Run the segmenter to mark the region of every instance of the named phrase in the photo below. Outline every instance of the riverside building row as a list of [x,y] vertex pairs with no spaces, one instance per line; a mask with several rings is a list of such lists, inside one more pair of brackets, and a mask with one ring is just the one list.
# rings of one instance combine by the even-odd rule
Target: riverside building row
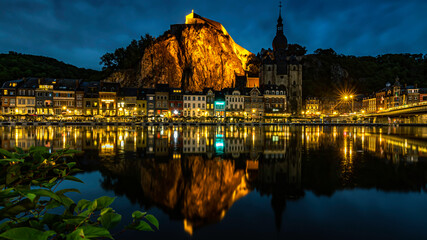
[[375,92],[368,94],[362,94],[349,97],[346,102],[341,99],[334,99],[311,97],[307,97],[305,100],[304,109],[302,114],[309,116],[318,115],[331,115],[344,113],[363,114],[375,113],[399,107],[409,106],[415,104],[427,102],[427,88],[420,88],[416,85],[401,84],[399,78],[396,78],[394,84],[387,83],[385,87]]
[[114,116],[155,117],[164,117],[168,118],[181,117],[190,117],[194,118],[207,117],[240,117],[257,119],[267,117],[289,117],[285,87],[274,85],[264,85],[260,87],[251,87],[227,88],[217,92],[209,87],[200,92],[186,92],[179,88],[172,88],[165,84],[159,84],[152,88],[135,88],[121,87],[119,83],[107,82],[86,82],[79,79],[24,78],[5,82],[0,89],[1,113],[4,116],[89,116],[110,117]]

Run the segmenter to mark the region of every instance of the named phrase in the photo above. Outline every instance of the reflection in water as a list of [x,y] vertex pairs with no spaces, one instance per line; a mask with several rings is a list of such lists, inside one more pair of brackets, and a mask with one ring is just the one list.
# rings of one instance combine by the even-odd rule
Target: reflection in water
[[26,149],[34,145],[50,147],[53,151],[68,146],[86,152],[79,157],[80,167],[87,171],[97,170],[103,174],[102,188],[114,191],[116,195],[124,195],[134,203],[147,207],[155,206],[160,208],[173,219],[182,221],[184,230],[190,234],[197,228],[221,221],[234,202],[255,190],[262,195],[271,196],[271,206],[274,211],[277,229],[280,230],[282,215],[285,210],[287,201],[302,198],[308,189],[316,194],[330,196],[339,189],[372,188],[387,191],[419,191],[425,188],[427,174],[425,162],[427,155],[427,128],[415,128],[315,127],[299,127],[279,126],[257,127],[214,126],[194,127],[56,127],[49,126],[27,127],[0,127],[0,142],[2,148],[11,149],[18,147]]

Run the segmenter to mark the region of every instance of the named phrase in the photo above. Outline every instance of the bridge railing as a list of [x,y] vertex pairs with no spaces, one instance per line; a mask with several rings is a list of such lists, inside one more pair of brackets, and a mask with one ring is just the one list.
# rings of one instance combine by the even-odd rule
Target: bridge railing
[[423,106],[427,105],[427,101],[425,101],[421,102],[415,103],[403,105],[397,107],[393,107],[386,109],[377,111],[379,112],[377,113],[386,113],[392,111],[404,109],[410,108],[414,107]]

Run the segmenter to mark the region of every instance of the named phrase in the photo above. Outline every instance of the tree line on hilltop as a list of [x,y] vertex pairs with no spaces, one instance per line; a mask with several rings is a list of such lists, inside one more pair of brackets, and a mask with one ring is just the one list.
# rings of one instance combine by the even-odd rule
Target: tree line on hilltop
[[[393,83],[396,77],[399,77],[401,84],[416,85],[420,87],[427,87],[427,54],[387,54],[374,57],[370,56],[349,56],[338,54],[332,49],[318,49],[312,54],[306,55],[307,51],[305,47],[297,44],[288,44],[287,56],[302,56],[303,72],[303,97],[313,96],[320,97],[333,97],[339,91],[345,88],[350,89],[357,93],[368,94],[383,88],[387,82]],[[127,70],[132,69],[136,71],[145,52],[157,39],[147,34],[138,40],[132,40],[128,46],[119,48],[112,52],[105,53],[100,59],[100,65],[102,65],[102,71],[80,68],[56,60],[52,58],[22,54],[11,52],[7,54],[0,54],[0,82],[26,77],[81,78],[89,80],[100,80],[105,78],[115,71]],[[249,72],[254,75],[259,74],[262,55],[258,53],[250,58],[247,64]],[[157,40],[162,39],[160,36]]]

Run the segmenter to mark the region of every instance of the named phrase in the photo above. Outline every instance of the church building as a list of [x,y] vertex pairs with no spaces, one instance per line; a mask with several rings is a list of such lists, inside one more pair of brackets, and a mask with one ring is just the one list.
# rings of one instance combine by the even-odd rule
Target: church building
[[280,4],[279,16],[277,23],[277,32],[272,44],[273,50],[267,50],[261,53],[262,55],[262,62],[260,70],[260,86],[275,86],[284,87],[285,91],[286,91],[287,107],[286,111],[294,115],[299,114],[302,109],[302,65],[300,62],[302,56],[287,56],[286,52],[288,45],[287,39],[284,34],[283,27],[283,20],[281,16],[281,6]]

